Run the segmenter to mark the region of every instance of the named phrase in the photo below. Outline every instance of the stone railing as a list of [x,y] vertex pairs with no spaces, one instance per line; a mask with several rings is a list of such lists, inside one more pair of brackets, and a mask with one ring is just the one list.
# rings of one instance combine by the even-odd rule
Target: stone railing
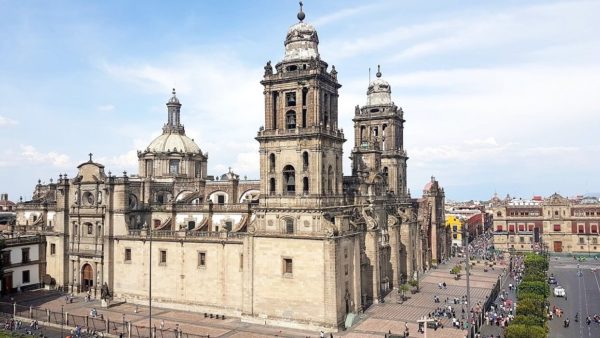
[[[247,233],[228,232],[200,231],[182,231],[160,230],[152,231],[152,239],[169,239],[182,240],[205,239],[235,241],[243,240]],[[150,234],[148,230],[129,230],[127,237],[132,238],[139,238],[148,239],[150,238]]]

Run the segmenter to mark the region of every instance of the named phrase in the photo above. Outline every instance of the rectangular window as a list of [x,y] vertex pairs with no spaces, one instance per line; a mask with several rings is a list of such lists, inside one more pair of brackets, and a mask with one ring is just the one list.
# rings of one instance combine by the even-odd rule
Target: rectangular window
[[346,248],[344,248],[344,258],[347,258],[348,256],[348,249]]
[[519,242],[522,243],[526,242],[525,241],[523,236],[520,236],[519,238]]
[[579,224],[578,227],[578,233],[584,233],[585,231],[585,226],[581,224]]
[[288,275],[288,276],[292,275],[293,271],[293,260],[290,258],[284,258],[283,261],[283,271],[284,275]]
[[232,222],[230,221],[226,221],[225,224],[225,228],[229,231],[233,230],[232,229]]
[[22,271],[22,282],[23,284],[27,283],[30,283],[30,271],[28,270],[24,270],[26,271]]
[[498,232],[502,232],[503,230],[503,226],[501,225],[497,225],[497,230]]
[[515,232],[515,225],[513,224],[509,224],[509,232]]
[[50,246],[50,253],[51,255],[55,255],[56,253],[56,244],[52,243]]
[[591,232],[594,233],[598,233],[598,226],[599,225],[593,224],[591,226]]
[[240,254],[240,263],[239,265],[240,271],[243,271],[243,264],[244,266],[243,262],[244,264],[243,258],[244,258],[243,254]]
[[217,195],[217,202],[220,206],[221,205],[225,203],[225,196],[223,195]]
[[160,250],[159,261],[159,265],[166,265],[167,261],[167,251],[165,250]]
[[178,175],[179,173],[179,165],[180,161],[176,159],[171,159],[173,160],[169,160],[169,174],[172,175]]
[[91,224],[87,224],[87,233],[88,235],[92,235],[93,233],[93,225]]
[[455,224],[452,228],[453,233],[454,232],[457,232],[458,230],[458,228]]
[[206,253],[204,252],[199,252],[198,255],[198,267],[204,268],[205,266],[206,268]]
[[598,240],[595,236],[593,239],[592,237],[592,243],[594,244],[598,244]]
[[2,258],[3,266],[5,267],[11,264],[10,255],[10,251],[4,251],[6,252],[2,252]]
[[306,128],[307,126],[307,109],[303,109],[302,112],[302,128]]
[[349,264],[345,264],[345,275],[347,276],[349,272],[348,265]]
[[22,251],[22,263],[28,263],[30,260],[29,252],[29,248],[23,248]]
[[528,231],[534,231],[533,228],[534,230],[534,225],[533,224],[529,224],[528,227]]
[[579,243],[582,244],[586,243],[585,242],[585,238],[581,237],[579,239]]
[[520,224],[518,225],[519,231],[520,232],[525,231],[525,226],[524,224]]
[[126,248],[124,252],[124,261],[127,262],[131,262],[131,248]]
[[561,231],[561,225],[559,224],[554,224],[553,226],[553,230],[557,232]]

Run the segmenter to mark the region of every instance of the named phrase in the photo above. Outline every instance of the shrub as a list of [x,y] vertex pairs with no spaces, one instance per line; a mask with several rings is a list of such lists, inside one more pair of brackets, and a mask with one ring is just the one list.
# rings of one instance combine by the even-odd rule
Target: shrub
[[534,316],[539,318],[543,321],[545,317],[545,308],[544,299],[540,299],[526,298],[518,301],[516,313],[518,315],[530,316]]
[[545,321],[544,319],[536,316],[530,315],[516,315],[514,319],[511,323],[511,325],[516,325],[535,326],[544,327]]
[[546,298],[542,295],[537,293],[527,292],[519,292],[517,299],[519,301],[523,300],[524,299],[531,299],[543,302],[545,299]]
[[546,332],[544,328],[537,326],[528,326],[520,324],[512,324],[507,327],[505,337],[508,338],[546,338]]
[[541,295],[545,298],[549,295],[549,289],[548,285],[544,282],[540,281],[531,281],[527,282],[523,282],[519,284],[518,290],[519,294],[524,293],[533,293]]
[[462,266],[458,265],[454,266],[450,271],[451,274],[457,274],[461,272],[462,268]]

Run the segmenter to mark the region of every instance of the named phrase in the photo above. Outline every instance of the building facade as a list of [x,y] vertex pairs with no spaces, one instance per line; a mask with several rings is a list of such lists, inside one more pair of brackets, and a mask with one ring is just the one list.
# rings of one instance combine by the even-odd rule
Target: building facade
[[504,201],[496,197],[492,200],[494,245],[496,249],[508,251],[512,248],[517,251],[526,251],[547,250],[551,253],[586,254],[592,255],[600,253],[599,235],[600,215],[600,203],[597,198],[568,199],[556,193],[544,199],[538,198],[530,200],[512,199],[508,196]]
[[99,296],[100,286],[106,283],[117,298],[134,303],[147,303],[151,282],[153,303],[165,307],[240,317],[243,321],[309,329],[339,330],[348,319],[372,304],[381,302],[389,291],[448,257],[451,238],[444,224],[444,191],[433,176],[420,199],[412,199],[406,187],[407,157],[403,142],[404,112],[391,99],[391,88],[379,72],[367,89],[367,104],[355,110],[351,176],[343,176],[342,146],[346,139],[339,126],[337,69],[321,59],[318,49],[319,39],[314,27],[304,21],[305,15],[301,9],[297,22],[286,32],[284,58],[274,65],[267,61],[262,82],[264,89],[264,121],[255,138],[259,142],[260,180],[241,180],[232,170],[216,179],[207,174],[208,155],[187,135],[181,121],[181,104],[174,90],[167,104],[167,120],[160,135],[145,149],[138,152],[139,175],[113,175],[90,156],[73,178],[60,174],[57,183],[36,186],[33,199],[17,205],[17,231],[41,233],[55,250],[47,254],[47,275],[53,282],[75,292],[89,291]]
[[2,261],[1,268],[2,277],[0,281],[0,288],[2,295],[8,294],[15,291],[24,291],[28,289],[36,288],[40,287],[43,281],[42,279],[45,274],[45,257],[46,251],[44,237],[40,235],[24,235],[26,236],[4,237],[0,239],[2,243],[1,256]]

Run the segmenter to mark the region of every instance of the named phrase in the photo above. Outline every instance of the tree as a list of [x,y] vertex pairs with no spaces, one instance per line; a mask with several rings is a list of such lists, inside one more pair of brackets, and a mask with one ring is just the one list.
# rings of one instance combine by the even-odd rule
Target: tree
[[402,294],[402,299],[403,301],[407,299],[406,298],[405,293],[410,290],[410,286],[407,284],[401,284],[399,288]]

